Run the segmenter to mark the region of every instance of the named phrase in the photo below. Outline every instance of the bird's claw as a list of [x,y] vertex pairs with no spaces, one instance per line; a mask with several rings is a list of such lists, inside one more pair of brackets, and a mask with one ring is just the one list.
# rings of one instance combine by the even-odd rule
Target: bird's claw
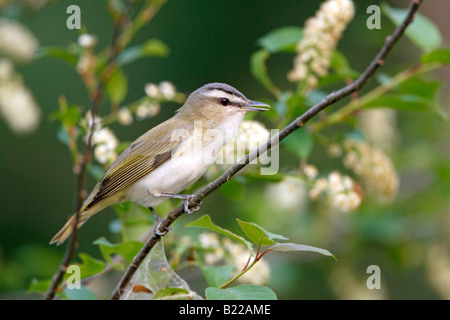
[[189,206],[189,202],[194,196],[195,195],[191,195],[185,199],[184,200],[184,212],[185,212],[189,214],[195,213],[194,212],[199,210],[202,204],[202,201],[199,201],[199,203],[197,205],[193,206],[190,208]]
[[164,236],[168,231],[172,229],[169,225],[169,227],[164,227],[164,231],[160,231],[160,227],[163,222],[163,221],[161,218],[157,223],[154,229],[155,234],[156,234],[161,237],[162,236]]

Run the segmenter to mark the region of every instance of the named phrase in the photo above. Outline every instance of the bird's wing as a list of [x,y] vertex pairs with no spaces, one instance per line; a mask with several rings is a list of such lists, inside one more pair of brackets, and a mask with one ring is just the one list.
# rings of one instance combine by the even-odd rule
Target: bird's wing
[[179,151],[186,139],[173,139],[171,131],[167,130],[168,124],[164,125],[159,125],[146,133],[140,137],[127,148],[121,154],[109,168],[91,193],[81,210],[83,212],[102,200],[125,189],[160,166],[172,157],[173,154]]

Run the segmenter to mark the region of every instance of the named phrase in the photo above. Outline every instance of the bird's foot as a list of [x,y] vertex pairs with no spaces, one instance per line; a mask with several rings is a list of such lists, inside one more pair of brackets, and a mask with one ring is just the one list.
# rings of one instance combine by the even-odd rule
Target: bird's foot
[[149,209],[154,217],[156,221],[154,232],[159,236],[163,236],[171,229],[170,225],[169,227],[164,227],[162,232],[160,228],[161,226],[161,225],[164,221],[157,213],[154,209],[153,207],[149,207]]

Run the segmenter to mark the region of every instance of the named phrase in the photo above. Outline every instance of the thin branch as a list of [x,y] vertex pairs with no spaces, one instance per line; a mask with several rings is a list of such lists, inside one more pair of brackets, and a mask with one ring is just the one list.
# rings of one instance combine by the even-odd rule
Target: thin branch
[[[73,231],[63,259],[58,270],[53,277],[51,285],[45,294],[45,299],[49,301],[53,299],[65,273],[75,254],[78,244],[78,232],[79,212],[85,198],[85,190],[86,170],[87,164],[91,162],[92,154],[92,140],[95,128],[96,121],[96,117],[99,113],[102,102],[103,104],[104,83],[111,73],[107,72],[104,72],[101,80],[95,89],[90,95],[91,107],[91,117],[92,117],[89,129],[88,138],[82,155],[77,165],[76,188],[75,218],[73,222]],[[107,61],[107,70],[112,69],[115,64],[116,59],[120,51],[117,48],[117,42],[123,28],[122,19],[119,19],[118,23],[116,24],[112,40],[111,50]]]
[[[293,121],[277,134],[267,141],[255,151],[248,154],[218,178],[203,188],[192,197],[189,206],[196,206],[207,196],[236,175],[241,170],[258,157],[278,144],[282,140],[304,125],[308,121],[328,106],[361,89],[372,75],[383,65],[386,57],[396,42],[400,39],[408,25],[413,21],[414,16],[423,0],[412,0],[409,6],[408,12],[406,17],[402,24],[398,26],[392,34],[386,38],[385,43],[366,69],[356,81],[328,95],[320,102]],[[154,233],[145,244],[129,266],[112,294],[111,299],[115,300],[119,299],[136,271],[142,262],[153,247],[161,238],[158,234]],[[179,217],[184,213],[182,204],[164,219],[160,225],[160,231],[163,232]]]

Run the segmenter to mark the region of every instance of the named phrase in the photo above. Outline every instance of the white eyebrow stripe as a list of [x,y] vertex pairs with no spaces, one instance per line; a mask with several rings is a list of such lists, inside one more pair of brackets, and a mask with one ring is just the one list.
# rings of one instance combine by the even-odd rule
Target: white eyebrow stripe
[[204,93],[204,95],[209,97],[218,99],[223,98],[228,98],[232,103],[241,104],[245,104],[247,101],[238,96],[234,95],[235,94],[230,94],[224,91],[218,89],[214,89]]

